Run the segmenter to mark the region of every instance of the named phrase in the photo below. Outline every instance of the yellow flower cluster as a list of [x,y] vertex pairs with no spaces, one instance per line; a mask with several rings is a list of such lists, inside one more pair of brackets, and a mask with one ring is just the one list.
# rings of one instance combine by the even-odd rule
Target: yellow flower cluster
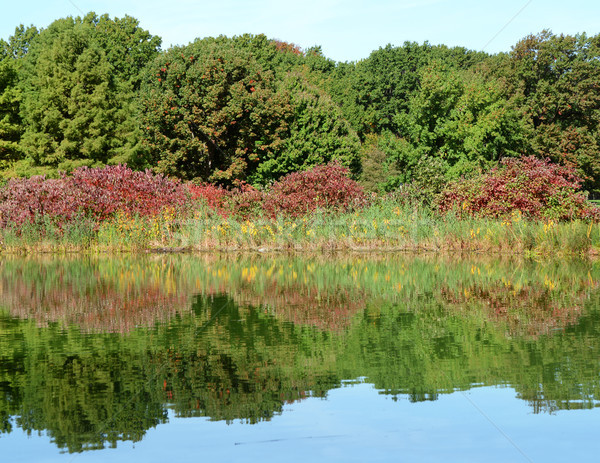
[[544,233],[546,234],[552,231],[556,223],[551,220],[548,220],[548,221],[544,223]]

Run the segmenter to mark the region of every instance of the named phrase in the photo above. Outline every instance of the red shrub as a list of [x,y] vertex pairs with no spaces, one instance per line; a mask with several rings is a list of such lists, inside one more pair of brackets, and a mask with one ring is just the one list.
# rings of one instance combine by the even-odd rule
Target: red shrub
[[548,160],[543,160],[530,156],[519,159],[509,158],[501,160],[502,165],[486,174],[473,179],[450,182],[439,197],[438,206],[441,212],[455,210],[462,214],[486,217],[503,217],[517,210],[532,218],[550,218],[563,220],[590,217],[596,214],[587,203],[585,195],[579,191],[581,181],[575,174],[572,168],[553,164]]
[[251,185],[243,182],[235,189],[229,191],[229,198],[227,207],[231,214],[241,217],[246,218],[252,215],[258,214],[264,205],[265,195]]
[[11,179],[0,190],[0,225],[3,227],[13,224],[20,227],[23,223],[39,220],[45,217],[60,217],[68,221],[77,212],[72,206],[72,201],[66,194],[65,179],[46,179],[40,175],[26,179]]
[[222,187],[211,184],[207,184],[197,185],[190,183],[187,186],[193,200],[202,200],[206,202],[207,206],[224,216],[228,215],[225,209],[229,195],[229,192]]
[[106,219],[117,211],[124,211],[131,214],[148,215],[156,213],[166,206],[176,206],[184,204],[188,193],[180,183],[169,180],[162,176],[153,174],[149,171],[143,172],[133,171],[125,166],[112,166],[92,169],[85,167],[75,170],[72,176],[64,176],[60,179],[48,179],[39,176],[26,179],[11,179],[0,191],[0,226],[14,225],[19,226],[26,222],[50,219],[59,225],[80,215],[84,215],[98,221]]
[[186,202],[187,196],[185,187],[177,181],[170,180],[162,175],[152,173],[149,169],[144,172],[134,171],[123,165],[98,168],[91,168],[83,167],[73,172],[72,177],[65,177],[68,183],[70,192],[74,195],[78,206],[81,211],[100,220],[107,218],[117,211],[123,211],[131,214],[148,215],[156,214],[166,206],[180,206]]
[[292,216],[298,216],[319,209],[334,211],[346,211],[364,202],[366,198],[362,187],[356,182],[348,177],[349,173],[348,169],[336,163],[331,163],[327,165],[316,166],[310,170],[289,174],[273,185],[271,190],[264,201],[264,210],[272,216],[282,213]]
[[209,207],[223,217],[227,217],[233,215],[245,217],[258,212],[261,208],[263,200],[263,193],[246,183],[241,182],[238,187],[231,190],[227,190],[219,186],[212,184],[207,184],[199,185],[189,184],[188,188],[193,199],[199,199],[205,201]]

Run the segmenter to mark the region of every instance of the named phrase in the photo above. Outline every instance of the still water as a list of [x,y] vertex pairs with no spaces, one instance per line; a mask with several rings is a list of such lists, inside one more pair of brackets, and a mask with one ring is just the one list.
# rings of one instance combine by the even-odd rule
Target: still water
[[163,256],[3,258],[0,268],[0,461],[21,462],[155,461],[511,461],[597,461],[600,445],[597,435],[600,427],[600,264],[591,261],[545,262],[381,255],[308,257],[229,255],[196,256],[170,255]]

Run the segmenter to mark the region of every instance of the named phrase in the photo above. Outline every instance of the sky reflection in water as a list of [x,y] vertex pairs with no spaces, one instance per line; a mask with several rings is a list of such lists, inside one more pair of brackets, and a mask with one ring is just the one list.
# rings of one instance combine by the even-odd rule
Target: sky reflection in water
[[[6,420],[0,434],[0,453],[12,462],[129,461],[445,461],[593,461],[598,456],[600,312],[598,289],[600,269],[594,262],[552,263],[494,262],[398,257],[328,259],[167,256],[148,258],[5,261],[0,269],[0,360],[0,418]],[[109,434],[115,448],[102,441],[101,434]],[[93,447],[107,448],[68,454]]]
[[[118,448],[72,454],[58,453],[47,437],[28,437],[20,430],[0,439],[0,445],[3,455],[11,455],[12,462],[105,462],[108,457],[112,463],[136,461],[156,462],[167,461],[220,461],[237,462],[260,461],[356,461],[485,462],[554,461],[596,461],[600,445],[597,438],[600,410],[561,411],[554,414],[533,414],[525,402],[515,399],[515,390],[505,387],[482,387],[442,396],[437,401],[412,403],[405,397],[399,397],[397,401],[380,393],[368,383],[330,390],[327,399],[309,398],[301,402],[285,406],[282,414],[269,421],[249,426],[239,421],[229,424],[211,421],[207,418],[178,418],[169,412],[169,423],[150,430],[140,443],[119,443]],[[471,400],[509,437],[511,442],[500,432],[472,405]]]

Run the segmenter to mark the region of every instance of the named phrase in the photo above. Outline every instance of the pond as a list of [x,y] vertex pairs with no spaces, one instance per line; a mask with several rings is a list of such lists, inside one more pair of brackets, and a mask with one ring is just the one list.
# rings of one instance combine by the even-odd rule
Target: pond
[[213,254],[189,255],[3,257],[0,266],[0,453],[7,462],[162,461],[457,461],[596,461],[600,446],[597,434],[600,422],[600,264],[593,261],[535,261],[386,254],[311,256]]

